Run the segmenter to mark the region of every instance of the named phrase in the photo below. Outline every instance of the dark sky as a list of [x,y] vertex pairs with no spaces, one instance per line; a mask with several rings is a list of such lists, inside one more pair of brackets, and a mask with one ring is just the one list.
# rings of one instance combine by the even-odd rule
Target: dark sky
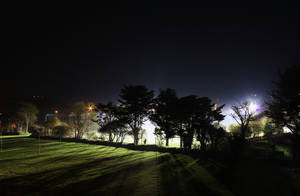
[[68,5],[33,5],[27,4],[20,6],[8,5],[5,9],[2,26],[1,46],[3,50],[1,61],[1,97],[5,99],[12,97],[23,97],[36,95],[65,100],[82,100],[101,101],[116,100],[121,87],[125,84],[145,84],[149,88],[155,90],[168,87],[175,88],[180,96],[194,94],[211,97],[213,99],[220,98],[222,102],[228,103],[255,92],[263,98],[271,88],[271,80],[275,80],[278,69],[282,69],[289,64],[296,64],[300,62],[299,50],[300,46],[300,30],[297,9],[286,8],[276,9],[219,8],[172,6],[157,6],[152,9],[150,5],[141,5],[137,6],[124,4],[114,5],[103,5],[99,7],[85,3]]

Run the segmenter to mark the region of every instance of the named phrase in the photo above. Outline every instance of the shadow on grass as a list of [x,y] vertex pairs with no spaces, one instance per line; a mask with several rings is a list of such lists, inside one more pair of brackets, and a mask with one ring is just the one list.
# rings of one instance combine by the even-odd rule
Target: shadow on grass
[[[188,160],[184,161],[183,159],[186,157],[191,157],[184,155],[165,154],[165,156],[161,156],[158,160],[160,165],[161,179],[162,195],[209,195],[207,196],[214,195],[221,195],[217,193],[218,191],[213,190],[204,184],[201,178],[201,171],[194,170],[189,167],[190,164]],[[215,189],[219,189],[216,186]],[[228,195],[232,195],[229,192]],[[202,166],[197,165],[200,167]],[[228,194],[221,194],[226,195]]]
[[[10,169],[18,166],[12,165],[21,161],[27,162],[29,168],[28,171],[21,172],[16,176],[0,180],[0,187],[1,195],[112,195],[232,195],[231,192],[241,195],[297,195],[295,190],[288,184],[291,180],[285,173],[280,170],[280,162],[262,160],[238,159],[233,167],[221,168],[222,171],[213,176],[207,170],[208,167],[215,167],[220,168],[204,154],[196,155],[171,153],[145,152],[153,147],[142,146],[144,150],[134,147],[136,151],[126,150],[132,148],[129,144],[127,149],[116,147],[114,148],[102,146],[53,142],[53,140],[42,140],[42,154],[39,156],[31,156],[20,158],[22,151],[20,150],[6,152],[2,155],[6,156],[4,166]],[[8,148],[11,149],[24,147],[24,152],[32,153],[36,153],[36,139],[27,138],[23,139],[18,138],[8,143]],[[203,163],[209,164],[205,168]],[[8,160],[12,163],[10,167]],[[224,183],[221,186],[219,182]],[[227,187],[230,187],[231,193]]]
[[[136,194],[138,184],[142,181],[150,167],[145,167],[147,162],[151,162],[155,159],[152,157],[146,161],[144,156],[137,157],[135,153],[117,157],[107,157],[102,159],[98,159],[78,164],[70,165],[72,166],[58,168],[30,174],[23,176],[6,179],[0,181],[1,195],[5,194],[18,195],[76,195],[80,193],[84,195],[98,194],[111,195],[132,195]],[[48,159],[49,163],[54,164],[56,163]]]

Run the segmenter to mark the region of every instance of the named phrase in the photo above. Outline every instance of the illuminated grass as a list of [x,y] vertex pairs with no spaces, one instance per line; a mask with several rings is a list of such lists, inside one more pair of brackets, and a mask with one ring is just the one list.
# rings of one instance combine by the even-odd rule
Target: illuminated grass
[[25,134],[16,135],[12,135],[2,136],[0,134],[0,138],[10,138],[23,137],[30,136],[31,134],[32,133],[27,133]]
[[72,194],[93,195],[233,195],[226,187],[222,185],[205,169],[194,159],[186,155],[175,155],[167,153],[147,152],[130,150],[123,148],[119,148],[96,145],[65,142],[61,142],[46,140],[40,140],[40,155],[38,152],[39,143],[37,139],[29,138],[15,138],[3,138],[3,151],[0,155],[0,189],[1,193],[14,195],[66,195]]

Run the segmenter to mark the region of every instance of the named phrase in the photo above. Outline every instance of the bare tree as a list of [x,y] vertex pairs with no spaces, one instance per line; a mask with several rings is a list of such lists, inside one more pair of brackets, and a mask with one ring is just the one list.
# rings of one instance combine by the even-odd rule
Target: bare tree
[[231,108],[233,112],[233,113],[230,114],[239,125],[240,125],[241,135],[242,138],[245,139],[246,133],[249,127],[249,124],[250,122],[255,120],[255,111],[251,111],[250,107],[250,103],[247,101],[245,102],[233,105]]
[[93,123],[96,116],[96,114],[93,110],[94,106],[92,103],[76,102],[72,104],[71,104],[67,110],[67,112],[69,120],[69,124],[73,129],[75,134],[75,138],[77,139],[81,139],[85,133],[87,133],[91,126],[91,123]]
[[36,106],[30,103],[23,103],[19,109],[18,112],[18,114],[25,123],[25,131],[27,134],[29,127],[29,126],[33,125],[36,122],[38,117],[37,116],[39,112],[39,111],[36,107]]

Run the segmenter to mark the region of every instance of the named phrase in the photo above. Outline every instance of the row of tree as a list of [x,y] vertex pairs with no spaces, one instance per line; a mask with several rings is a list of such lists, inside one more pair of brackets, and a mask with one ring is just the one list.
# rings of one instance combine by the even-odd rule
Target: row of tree
[[26,102],[26,103],[17,104],[13,107],[16,109],[11,109],[9,112],[1,113],[1,117],[0,122],[1,122],[0,131],[5,132],[14,132],[12,133],[19,131],[26,133],[28,132],[30,126],[34,125],[38,118],[39,111],[35,105]]
[[187,96],[179,98],[173,89],[167,89],[161,90],[156,98],[154,98],[154,91],[148,90],[146,86],[126,86],[121,89],[119,104],[110,103],[97,105],[97,110],[99,113],[98,123],[100,127],[100,132],[108,132],[110,140],[111,141],[119,135],[119,137],[123,138],[124,134],[131,134],[134,139],[134,145],[139,143],[143,123],[149,119],[155,124],[155,135],[163,137],[166,141],[166,147],[169,143],[169,139],[174,138],[176,135],[180,137],[180,146],[190,150],[194,137],[201,143],[201,149],[205,150],[206,144],[211,143],[213,146],[217,144],[221,136],[225,134],[225,130],[220,126],[218,126],[220,121],[224,120],[224,115],[221,114],[224,105],[218,107],[207,97],[201,97],[194,95]]
[[[201,150],[205,151],[208,144],[212,149],[216,149],[221,140],[225,138],[227,134],[220,124],[225,116],[221,113],[225,105],[218,106],[207,97],[201,97],[193,95],[178,97],[174,89],[161,89],[155,98],[153,91],[142,85],[136,86],[125,86],[121,89],[120,98],[117,104],[110,102],[105,104],[100,103],[96,105],[91,103],[77,102],[66,108],[64,112],[49,119],[39,125],[39,132],[63,135],[68,132],[73,133],[74,137],[80,139],[94,124],[98,124],[100,133],[107,134],[109,142],[123,142],[127,135],[131,135],[134,140],[134,145],[138,144],[144,132],[142,126],[145,121],[150,119],[155,126],[155,134],[165,140],[168,147],[170,139],[176,136],[180,138],[180,148],[190,149],[194,140],[199,141]],[[298,140],[300,125],[299,117],[300,111],[299,66],[292,66],[285,71],[279,74],[279,80],[276,84],[276,88],[271,94],[272,99],[267,104],[267,108],[265,113],[271,120],[267,125],[274,130],[274,124],[278,127],[286,127],[291,130],[293,137],[293,146],[299,146],[299,138]],[[237,122],[238,135],[243,142],[248,135],[250,129],[253,132],[258,129],[260,125],[257,120],[258,117],[256,111],[251,111],[249,101],[244,103],[233,105],[231,108],[233,112],[231,115]],[[34,105],[26,103],[20,106],[15,115],[11,115],[6,124],[10,122],[14,122],[14,127],[20,128],[26,132],[28,131],[29,127],[35,123],[39,112]],[[57,129],[59,131],[48,131]]]

